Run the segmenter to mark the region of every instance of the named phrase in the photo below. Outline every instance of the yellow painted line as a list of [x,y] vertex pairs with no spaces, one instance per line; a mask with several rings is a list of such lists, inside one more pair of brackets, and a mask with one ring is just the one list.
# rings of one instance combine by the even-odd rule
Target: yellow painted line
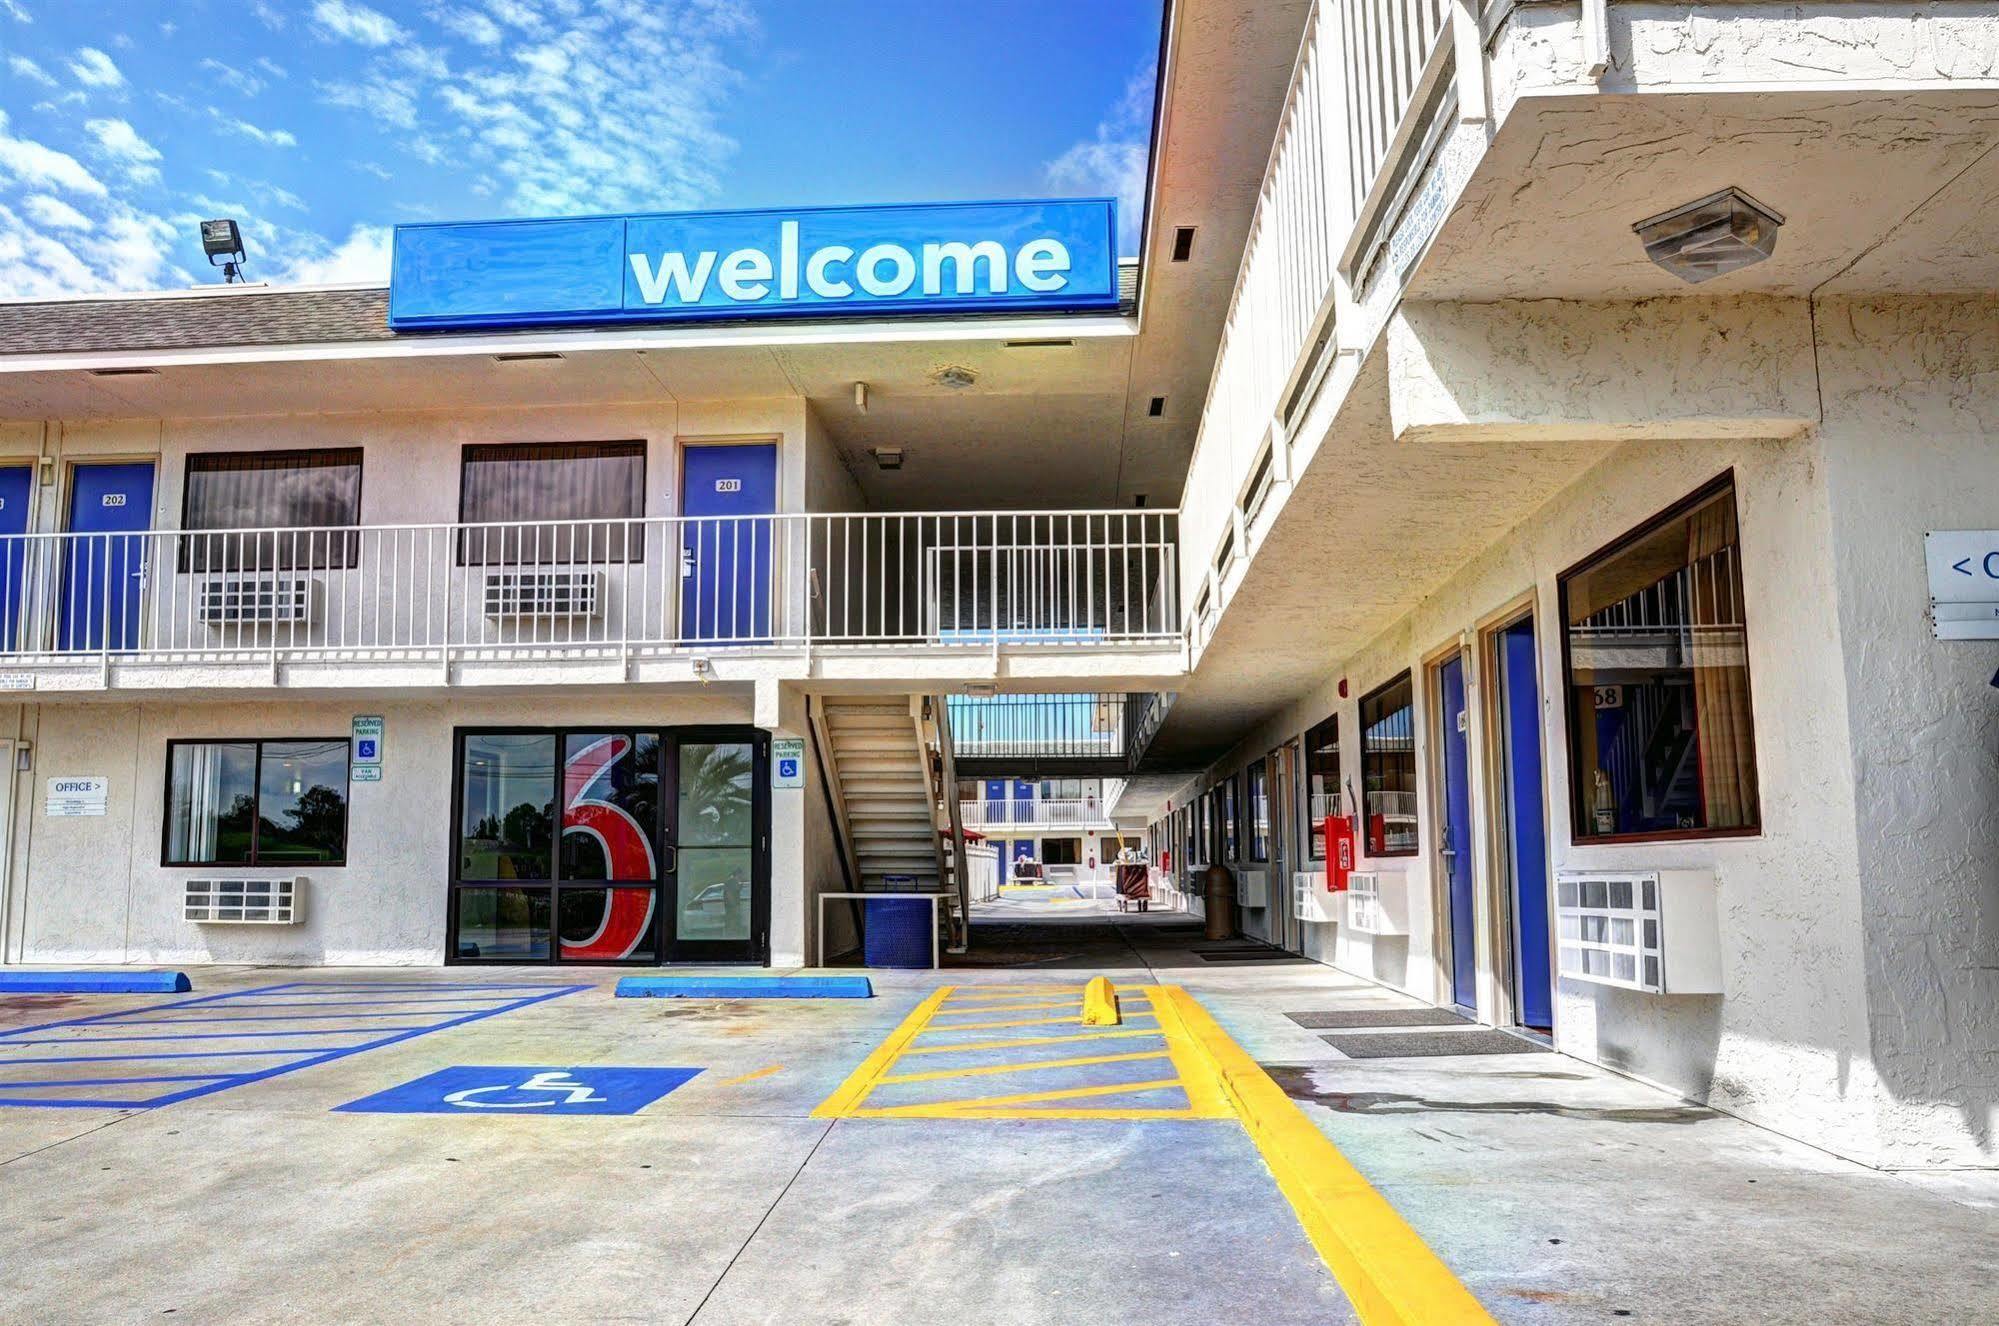
[[1232,1110],[1223,1090],[1218,1075],[1200,1049],[1184,1019],[1180,1016],[1178,999],[1174,996],[1180,987],[1145,987],[1155,997],[1156,1019],[1162,1030],[1176,1070],[1186,1085],[1190,1106],[1208,1112],[1204,1117],[1230,1118]]
[[1112,1031],[1087,1030],[1077,1035],[1023,1037],[907,1048],[902,1057],[995,1050],[1014,1047],[1073,1043],[1078,1041],[1138,1037],[1159,1037],[1164,1034],[1157,1029],[1124,1029]]
[[841,1117],[849,1114],[872,1090],[875,1084],[950,994],[952,987],[944,986],[935,991],[914,1009],[887,1039],[875,1048],[833,1094],[814,1109],[812,1117]]
[[[1183,1084],[1176,1077],[1142,1082],[1102,1084],[961,1100],[926,1102],[901,1106],[872,1107],[886,1117],[924,1111],[955,1115],[958,1110],[968,1108],[990,1109],[1057,1101],[1146,1092],[1178,1088]],[[1022,1111],[1013,1117],[1038,1117],[1038,1112]]]
[[[1004,1029],[1029,1026],[1081,1025],[1077,1017],[1006,1020],[989,1022],[951,1024],[924,1028],[926,1032]],[[1136,1016],[1154,1016],[1151,1014],[1139,1014]]]
[[906,1083],[1003,1074],[1161,1059],[1169,1058],[1167,1050],[1022,1061],[995,1065],[982,1065],[968,1068],[933,1070],[891,1075],[879,1079],[879,1084]]
[[1008,986],[990,985],[986,986],[963,986],[954,988],[952,1002],[960,1002],[992,996],[1055,995],[1063,994],[1080,995],[1084,986]]
[[781,1071],[784,1065],[773,1065],[721,1082],[721,1086],[731,1086],[738,1085],[769,1076]]
[[1492,1326],[1493,1318],[1395,1209],[1198,1002],[1177,986],[1162,987],[1173,1016],[1205,1059],[1219,1089],[1264,1158],[1307,1235],[1367,1326]]
[[1108,977],[1098,976],[1088,983],[1083,996],[1081,1021],[1084,1025],[1093,1027],[1116,1026],[1121,1022],[1118,996]]
[[1097,1108],[969,1108],[937,1109],[930,1107],[865,1107],[854,1110],[849,1118],[947,1119],[957,1121],[1017,1121],[1025,1119],[1060,1121],[1108,1121],[1141,1122],[1214,1118],[1183,1107],[1147,1109]]
[[1079,1001],[1073,998],[1051,1001],[956,1005],[939,1009],[939,1016],[1017,1011],[1027,1011],[1057,1009],[1080,1009]]

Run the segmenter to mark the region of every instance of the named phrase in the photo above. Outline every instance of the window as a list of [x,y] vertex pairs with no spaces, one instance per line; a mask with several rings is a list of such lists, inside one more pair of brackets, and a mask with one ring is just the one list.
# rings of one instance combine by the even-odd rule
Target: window
[[1076,866],[1081,864],[1081,838],[1044,838],[1041,843],[1043,864]]
[[1339,725],[1338,715],[1332,715],[1310,729],[1305,739],[1305,757],[1307,780],[1310,857],[1323,862],[1326,856],[1324,822],[1327,817],[1342,814]]
[[1248,830],[1249,860],[1256,862],[1267,862],[1269,858],[1269,811],[1267,786],[1268,762],[1260,759],[1248,766],[1245,772],[1247,825]]
[[1577,839],[1755,832],[1760,818],[1733,480],[1725,478],[1561,577],[1574,835]]
[[351,449],[196,454],[187,456],[182,521],[179,562],[181,572],[352,568],[358,562],[362,450]]
[[1221,819],[1222,841],[1220,859],[1224,861],[1239,861],[1240,834],[1239,813],[1238,778],[1232,776],[1220,785],[1218,813]]
[[347,823],[348,739],[326,739],[169,742],[164,865],[344,865]]
[[473,527],[460,533],[460,565],[540,564],[643,560],[644,530],[636,520],[644,514],[644,442],[475,445],[463,449],[460,519]]
[[1261,454],[1248,483],[1242,503],[1246,523],[1253,522],[1260,511],[1271,490],[1274,448],[1267,445]]
[[1387,857],[1416,855],[1418,844],[1416,769],[1411,676],[1407,673],[1361,699],[1359,713],[1366,851],[1371,856]]

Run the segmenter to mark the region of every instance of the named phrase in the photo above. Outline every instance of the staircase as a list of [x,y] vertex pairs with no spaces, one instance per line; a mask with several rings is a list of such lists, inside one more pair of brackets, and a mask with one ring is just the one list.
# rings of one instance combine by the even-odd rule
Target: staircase
[[939,911],[944,947],[962,953],[967,939],[961,828],[948,720],[942,699],[914,696],[815,697],[811,711],[821,748],[827,755],[838,831],[847,855],[847,874],[858,891],[936,892],[944,896]]

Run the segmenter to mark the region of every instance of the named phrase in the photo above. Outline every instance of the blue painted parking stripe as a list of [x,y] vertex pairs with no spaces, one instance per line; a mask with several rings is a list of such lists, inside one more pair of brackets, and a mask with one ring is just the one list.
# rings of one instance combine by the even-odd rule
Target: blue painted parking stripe
[[160,1082],[201,1081],[218,1080],[235,1076],[227,1073],[188,1074],[128,1077],[85,1078],[63,1080],[35,1081],[20,1081],[0,1079],[0,1088],[11,1089],[60,1088],[80,1086],[129,1085]]
[[[107,1021],[114,1025],[175,1025],[205,1023],[311,1021],[316,1022],[334,1020],[360,1020],[417,1016],[422,1015],[403,1012],[389,1013],[319,1013],[283,1015],[260,1015],[208,1017],[158,1018],[131,1016]],[[455,1013],[484,1010],[448,1010]],[[149,1013],[160,1010],[142,1010]]]
[[[0,1059],[0,1069],[25,1064],[57,1064],[113,1062],[146,1062],[168,1059],[201,1059],[235,1057],[268,1058],[289,1055],[307,1055],[323,1053],[325,1046],[231,1051],[225,1050],[187,1052],[154,1052],[126,1055],[60,1056],[18,1059]],[[54,1042],[73,1045],[79,1042]],[[10,1048],[0,1043],[0,1049]]]
[[[356,1044],[221,1051],[213,1054],[295,1059],[249,1072],[210,1074],[164,1074],[123,1079],[111,1084],[196,1084],[141,1100],[101,1097],[55,1099],[0,1095],[0,1104],[55,1108],[154,1108],[256,1082],[589,989],[587,985],[556,986],[545,983],[489,983],[456,987],[435,984],[410,988],[445,997],[437,1003],[479,1002],[482,996],[454,998],[469,990],[507,991],[493,996],[492,1007],[347,1015],[356,1019],[436,1017],[419,1025],[366,1026],[144,1035],[98,1035],[136,1025],[174,1026],[182,1022],[264,1021],[318,1022],[334,1016],[305,1009],[286,1017],[157,1018],[144,1015],[191,1008],[229,1012],[232,1007],[260,996],[312,994],[339,989],[379,991],[385,987],[367,983],[293,982],[47,1023],[0,1033],[0,1051],[16,1046],[57,1045],[71,1048],[128,1043],[336,1036],[361,1038]],[[208,1057],[199,1051],[131,1054],[48,1056],[70,1062],[135,1062],[172,1057]],[[27,1092],[93,1085],[94,1079],[76,1079],[66,1082],[16,1084],[0,1081],[0,1093],[15,1085]],[[31,1033],[73,1030],[70,1036],[36,1036]],[[0,1059],[0,1066],[37,1061]]]

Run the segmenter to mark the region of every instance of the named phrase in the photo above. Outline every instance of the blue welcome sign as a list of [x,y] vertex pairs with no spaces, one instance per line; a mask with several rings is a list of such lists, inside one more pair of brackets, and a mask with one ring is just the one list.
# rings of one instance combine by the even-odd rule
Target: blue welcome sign
[[948,313],[1105,310],[1118,306],[1115,204],[1110,198],[760,210],[401,225],[394,232],[389,322],[396,330],[784,317],[873,316],[902,312]]

